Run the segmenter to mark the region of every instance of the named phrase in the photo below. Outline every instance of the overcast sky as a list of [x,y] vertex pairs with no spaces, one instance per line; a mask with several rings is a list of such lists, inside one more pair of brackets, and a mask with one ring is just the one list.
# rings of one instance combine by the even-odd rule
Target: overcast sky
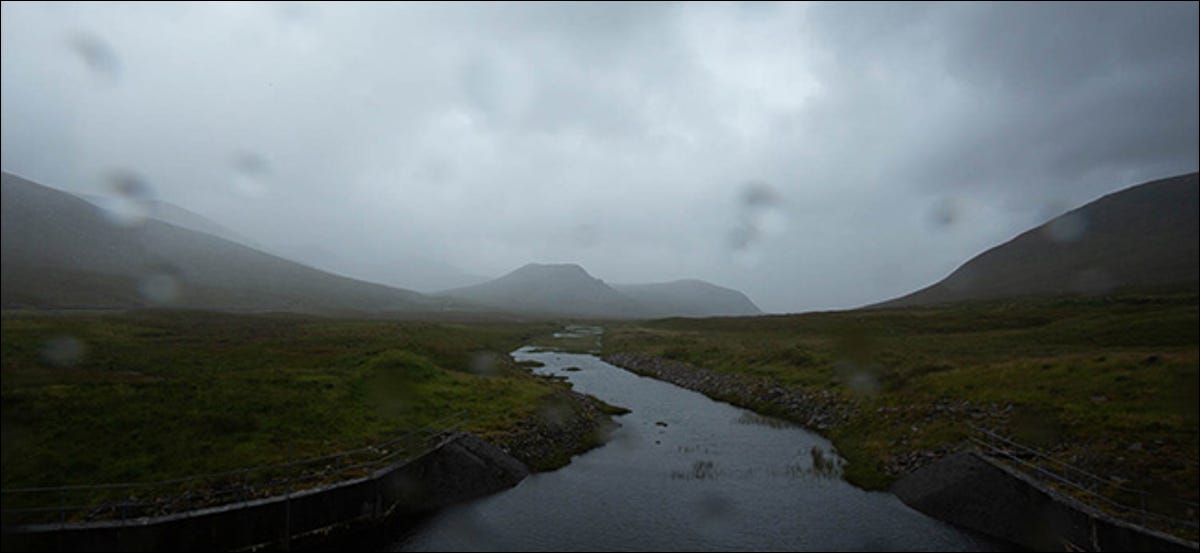
[[2,169],[73,193],[112,194],[113,174],[138,174],[157,198],[200,213],[263,247],[339,273],[426,290],[462,284],[462,274],[496,277],[528,262],[575,262],[607,282],[626,283],[698,278],[742,290],[768,312],[847,308],[890,298],[930,284],[978,253],[1070,208],[1143,181],[1198,169],[1198,4],[573,4],[118,4],[72,5],[4,2],[2,17]]

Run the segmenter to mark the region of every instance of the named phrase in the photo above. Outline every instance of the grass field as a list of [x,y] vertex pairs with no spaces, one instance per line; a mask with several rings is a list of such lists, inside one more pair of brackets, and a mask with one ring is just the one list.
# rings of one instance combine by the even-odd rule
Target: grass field
[[336,320],[284,315],[235,315],[194,312],[150,311],[124,314],[5,314],[2,328],[3,484],[4,488],[156,480],[306,458],[368,445],[463,410],[470,429],[486,436],[503,435],[537,412],[565,385],[548,382],[516,367],[506,354],[534,336],[552,332],[557,326],[530,324],[459,324]]
[[956,448],[964,442],[972,424],[994,428],[1119,483],[1197,501],[1197,422],[1198,304],[1195,295],[1131,296],[975,303],[943,307],[835,312],[747,318],[679,319],[609,325],[603,342],[605,353],[632,352],[678,360],[710,370],[756,375],[794,388],[831,391],[839,400],[856,406],[852,420],[827,432],[849,464],[846,475],[853,483],[870,488],[884,488],[913,456]]

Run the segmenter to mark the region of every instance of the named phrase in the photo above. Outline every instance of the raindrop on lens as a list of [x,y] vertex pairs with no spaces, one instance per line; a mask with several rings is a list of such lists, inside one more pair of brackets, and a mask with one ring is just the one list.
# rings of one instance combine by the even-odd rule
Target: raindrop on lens
[[120,60],[115,51],[106,41],[93,34],[87,33],[77,33],[68,39],[68,46],[81,60],[94,77],[109,81],[115,81],[120,77],[121,67]]
[[57,367],[70,367],[79,364],[86,354],[86,345],[78,339],[72,336],[57,336],[46,341],[41,350],[41,358],[46,364]]
[[248,151],[244,151],[233,155],[232,166],[234,171],[233,180],[234,187],[238,192],[247,197],[258,198],[265,196],[268,189],[266,180],[270,173],[270,165],[264,157],[256,153]]
[[127,227],[132,227],[140,225],[153,214],[154,199],[152,189],[141,176],[130,171],[121,170],[111,173],[106,180],[109,195],[100,199],[99,203],[103,213],[110,222],[118,226]]
[[178,298],[179,290],[178,280],[172,275],[164,273],[152,273],[142,277],[138,286],[140,295],[148,302],[159,305],[165,305],[173,303]]

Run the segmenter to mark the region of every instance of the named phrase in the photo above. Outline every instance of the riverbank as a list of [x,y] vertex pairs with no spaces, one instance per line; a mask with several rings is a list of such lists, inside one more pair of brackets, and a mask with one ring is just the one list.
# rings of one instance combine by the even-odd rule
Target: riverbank
[[[4,550],[188,551],[275,548],[323,548],[391,532],[423,514],[511,488],[533,472],[551,470],[569,463],[571,458],[602,444],[608,432],[618,426],[610,417],[627,411],[574,391],[558,379],[535,376],[505,357],[505,363],[552,390],[538,401],[540,407],[512,426],[489,431],[488,441],[468,432],[444,433],[435,447],[413,458],[369,469],[362,477],[323,478],[326,483],[292,488],[270,495],[272,487],[261,487],[260,494],[247,499],[176,511],[154,511],[120,518],[23,524],[11,520],[7,508],[12,506],[6,493]],[[370,453],[392,458],[391,446],[368,449]],[[342,459],[329,459],[321,462],[326,473]]]
[[[976,453],[943,449],[935,451],[910,453],[886,468],[889,476],[897,479],[892,491],[907,504],[932,517],[1014,544],[1039,550],[1084,547],[1088,550],[1167,551],[1195,551],[1196,544],[1170,535],[1120,521],[1055,490],[1022,473]],[[838,401],[830,394],[817,394],[788,389],[763,379],[699,369],[668,360],[625,353],[605,355],[603,361],[630,371],[698,392],[710,398],[795,422],[806,428],[828,432],[858,415],[856,402]]]
[[583,549],[601,551],[666,551],[791,550],[814,551],[873,550],[952,551],[992,550],[997,546],[908,509],[892,494],[866,493],[837,477],[836,465],[829,462],[830,442],[809,431],[769,419],[666,382],[639,376],[589,355],[526,347],[512,355],[551,377],[568,379],[573,389],[631,409],[605,445],[575,459],[562,469],[532,476],[517,487],[462,506],[441,511],[395,539],[388,551],[558,551]]
[[607,435],[619,425],[612,420],[613,416],[627,413],[626,409],[609,405],[593,397],[566,390],[555,393],[540,411],[529,417],[525,422],[506,432],[491,435],[490,439],[506,452],[523,463],[536,473],[557,469],[568,464],[573,456],[582,454],[605,443]]
[[[298,475],[277,468],[353,450],[363,460],[405,455],[408,441],[378,447],[408,433],[443,429],[444,420],[502,446],[536,469],[552,468],[596,443],[602,408],[571,393],[567,384],[535,376],[507,355],[536,335],[554,333],[558,325],[502,323],[461,324],[343,320],[291,315],[240,315],[194,312],[148,311],[104,314],[5,314],[2,330],[3,489],[71,487],[50,493],[4,494],[5,525],[153,516],[269,496],[300,477],[314,487],[364,475],[318,462]],[[81,507],[69,510],[45,511],[62,505]],[[215,477],[232,471],[237,477]]]
[[[1197,297],[1184,295],[1068,298],[970,304],[918,309],[866,310],[748,318],[684,319],[609,324],[603,346],[606,358],[633,371],[663,379],[727,402],[796,422],[829,438],[846,461],[845,479],[864,489],[888,489],[895,480],[965,448],[977,428],[985,428],[1042,452],[1049,463],[1064,464],[1098,477],[1105,494],[1128,495],[1128,490],[1145,490],[1156,513],[1182,521],[1195,520],[1198,484],[1197,443]],[[1154,527],[1195,542],[1195,529],[1149,522]],[[1139,506],[1138,491],[1123,504]]]

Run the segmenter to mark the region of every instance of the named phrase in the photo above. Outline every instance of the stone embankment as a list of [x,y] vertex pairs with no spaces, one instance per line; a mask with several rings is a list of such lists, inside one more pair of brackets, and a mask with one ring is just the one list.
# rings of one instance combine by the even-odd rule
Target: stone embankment
[[1084,551],[1197,551],[1198,544],[1118,520],[1036,481],[1026,474],[979,453],[961,451],[899,479],[891,489],[906,504],[930,516],[1035,550]]
[[665,381],[706,395],[712,398],[784,418],[813,430],[823,431],[845,423],[859,407],[855,402],[843,400],[828,390],[808,392],[785,387],[765,379],[752,376],[726,373],[692,367],[680,362],[630,353],[617,353],[603,356],[604,361],[638,374]]
[[618,425],[610,418],[617,410],[592,397],[567,390],[557,392],[544,407],[509,434],[490,437],[499,447],[535,471],[552,470],[568,464],[573,456],[583,453],[602,444],[608,432]]

